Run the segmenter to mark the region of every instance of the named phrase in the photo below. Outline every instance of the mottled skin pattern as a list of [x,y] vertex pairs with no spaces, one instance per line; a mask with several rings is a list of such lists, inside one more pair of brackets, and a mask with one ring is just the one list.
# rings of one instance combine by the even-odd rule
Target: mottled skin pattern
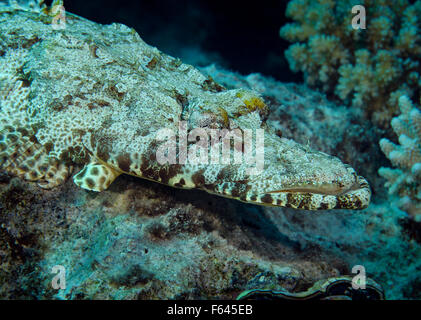
[[[9,159],[14,154],[14,161],[2,161],[3,170],[26,178],[29,172],[36,172],[29,180],[39,181],[41,186],[53,187],[63,182],[70,173],[72,165],[86,165],[74,178],[75,183],[85,189],[97,191],[105,190],[119,174],[126,173],[174,187],[190,189],[195,188],[219,195],[250,203],[311,210],[326,209],[364,209],[369,203],[371,194],[367,181],[337,158],[307,148],[288,139],[278,137],[265,123],[269,108],[256,93],[248,90],[227,90],[202,74],[196,69],[147,45],[134,30],[118,24],[103,26],[68,13],[65,30],[54,30],[50,24],[52,19],[47,9],[38,12],[0,7],[0,46],[1,132],[19,132],[19,138],[11,144],[9,140],[0,141],[2,158]],[[258,129],[264,131],[264,166],[259,174],[250,174],[248,162],[226,164],[190,163],[161,164],[156,160],[157,152],[164,142],[157,139],[157,134],[163,127],[174,132],[178,138],[174,140],[178,159],[182,156],[180,123],[185,123],[187,132],[199,128],[209,135],[216,129],[243,134],[247,129],[255,135]],[[243,144],[237,145],[232,140],[230,152],[233,157],[234,149],[244,156],[246,152]],[[30,148],[38,150],[37,161],[33,161],[34,154],[24,154]],[[187,143],[189,148],[197,143],[195,139]],[[258,151],[254,146],[250,154]]]

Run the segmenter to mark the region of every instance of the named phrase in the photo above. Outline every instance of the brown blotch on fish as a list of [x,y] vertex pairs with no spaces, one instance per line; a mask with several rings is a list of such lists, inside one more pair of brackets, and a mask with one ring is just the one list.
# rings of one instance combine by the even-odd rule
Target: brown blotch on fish
[[21,48],[28,49],[30,47],[31,47],[38,42],[42,40],[36,36],[23,42],[21,46],[23,47]]
[[161,169],[160,167],[159,173],[159,177],[161,182],[165,184],[167,184],[169,180],[168,175],[168,168],[166,167],[162,167]]
[[171,164],[173,165],[169,165],[162,167],[159,171],[159,177],[161,178],[161,182],[168,184],[169,180],[174,177],[180,172],[181,166],[176,164]]
[[204,170],[200,170],[200,171],[194,174],[193,173],[192,180],[196,187],[199,187],[204,185],[205,183],[205,178],[203,174]]
[[227,179],[231,176],[232,172],[232,169],[228,166],[224,166],[219,172],[217,176],[217,180],[219,181],[223,181]]
[[118,167],[124,172],[128,172],[130,171],[130,167],[131,163],[130,156],[129,154],[121,154],[123,155],[119,155],[116,160],[117,160]]
[[96,167],[95,167],[91,169],[91,172],[90,170],[91,175],[95,176],[99,175],[99,169]]
[[301,200],[297,208],[300,209],[308,209],[311,201],[311,195],[309,194],[304,194],[306,195],[302,195]]
[[226,88],[220,85],[214,81],[212,77],[209,76],[209,79],[205,80],[202,84],[201,86],[203,90],[212,92],[216,93],[217,92],[221,92],[226,90]]
[[97,157],[101,160],[105,162],[107,162],[108,161],[110,157],[109,152],[106,148],[99,148],[101,149],[97,150]]
[[290,207],[297,208],[300,203],[300,197],[297,193],[297,195],[291,193],[287,193],[287,203],[289,206]]
[[241,195],[240,194],[239,189],[237,185],[235,185],[235,186],[231,191],[231,196],[237,198]]
[[87,178],[86,180],[86,184],[87,184],[89,188],[93,189],[95,185],[95,183],[91,178]]
[[159,175],[159,174],[156,169],[152,166],[149,165],[149,161],[145,158],[147,157],[142,157],[142,163],[140,168],[143,177],[153,180],[158,181]]
[[157,57],[153,57],[149,62],[147,65],[147,69],[148,68],[151,70],[155,69],[156,65],[157,67],[158,61]]
[[30,178],[32,179],[36,179],[38,177],[38,173],[34,171],[31,171],[29,174]]
[[177,102],[177,103],[181,105],[183,109],[188,106],[189,103],[187,94],[181,94],[176,91],[175,92],[175,98]]
[[327,210],[328,208],[328,204],[324,203],[321,203],[320,205],[320,209],[323,210]]
[[99,58],[97,54],[97,50],[98,48],[95,44],[91,44],[89,47],[90,52],[92,56],[92,57],[97,58]]
[[271,195],[269,194],[265,194],[261,199],[262,202],[265,203],[271,204],[273,203],[273,199]]
[[110,92],[111,97],[117,99],[118,101],[122,101],[125,95],[125,93],[123,92],[119,92],[115,85],[108,87],[109,94]]
[[173,185],[176,187],[183,187],[185,185],[185,181],[182,177],[182,179],[179,179],[181,180]]

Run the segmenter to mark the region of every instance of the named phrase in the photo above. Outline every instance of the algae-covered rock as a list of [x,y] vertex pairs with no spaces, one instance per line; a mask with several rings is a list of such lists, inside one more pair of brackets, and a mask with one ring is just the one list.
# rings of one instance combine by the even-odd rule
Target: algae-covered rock
[[[347,267],[333,256],[325,255],[320,249],[314,248],[309,251],[302,251],[299,244],[282,235],[258,206],[245,205],[233,200],[220,198],[200,191],[191,192],[173,189],[150,182],[122,175],[110,189],[98,194],[81,190],[69,181],[54,191],[46,191],[16,179],[10,185],[2,184],[1,244],[2,298],[124,299],[173,299],[234,298],[243,290],[257,288],[283,288],[293,291],[308,287],[318,280],[348,272]],[[50,271],[56,264],[66,268],[66,290],[53,290],[51,282],[55,274]],[[16,203],[16,207],[6,207],[8,199]]]

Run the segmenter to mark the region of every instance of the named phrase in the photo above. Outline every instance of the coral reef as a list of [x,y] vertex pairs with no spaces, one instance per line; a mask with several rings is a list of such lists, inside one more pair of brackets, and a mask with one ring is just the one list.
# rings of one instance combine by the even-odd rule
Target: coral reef
[[399,105],[401,113],[398,117],[393,118],[391,125],[397,136],[399,141],[399,146],[385,138],[380,140],[380,146],[382,150],[396,168],[392,168],[380,167],[379,174],[387,180],[386,184],[390,194],[398,195],[399,199],[398,204],[400,208],[408,213],[419,222],[421,222],[421,111],[415,107],[407,96],[401,96],[399,100]]
[[[397,100],[403,93],[418,100],[421,89],[420,59],[421,55],[421,1],[412,2],[405,0],[393,1],[373,0],[357,1],[293,0],[288,3],[286,15],[295,21],[281,28],[280,35],[293,43],[285,53],[292,71],[303,71],[307,84],[320,87],[329,94],[334,94],[347,104],[364,109],[377,124],[387,127],[392,116],[397,113]],[[354,15],[351,10],[354,5],[364,5],[366,12],[366,29],[353,29],[351,23]]]
[[[233,299],[242,291],[255,288],[283,289],[290,291],[300,291],[323,279],[349,273],[345,264],[333,255],[326,255],[318,249],[302,251],[296,243],[285,237],[274,228],[259,206],[245,205],[237,201],[214,196],[201,191],[178,190],[148,181],[121,175],[110,188],[101,193],[87,192],[78,188],[70,180],[54,190],[44,190],[17,178],[0,183],[0,198],[2,206],[0,217],[0,295],[2,299],[19,298],[44,299],[48,298],[77,299]],[[56,290],[50,285],[54,275],[51,270],[54,265],[62,265],[66,270],[66,289]]]

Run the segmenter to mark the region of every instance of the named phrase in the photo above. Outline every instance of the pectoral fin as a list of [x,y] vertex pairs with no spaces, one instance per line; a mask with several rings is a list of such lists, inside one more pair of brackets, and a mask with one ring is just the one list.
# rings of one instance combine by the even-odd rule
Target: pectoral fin
[[88,190],[95,191],[99,192],[107,189],[109,186],[121,173],[114,169],[98,162],[92,162],[85,166],[79,173],[75,175],[73,179],[76,185]]

